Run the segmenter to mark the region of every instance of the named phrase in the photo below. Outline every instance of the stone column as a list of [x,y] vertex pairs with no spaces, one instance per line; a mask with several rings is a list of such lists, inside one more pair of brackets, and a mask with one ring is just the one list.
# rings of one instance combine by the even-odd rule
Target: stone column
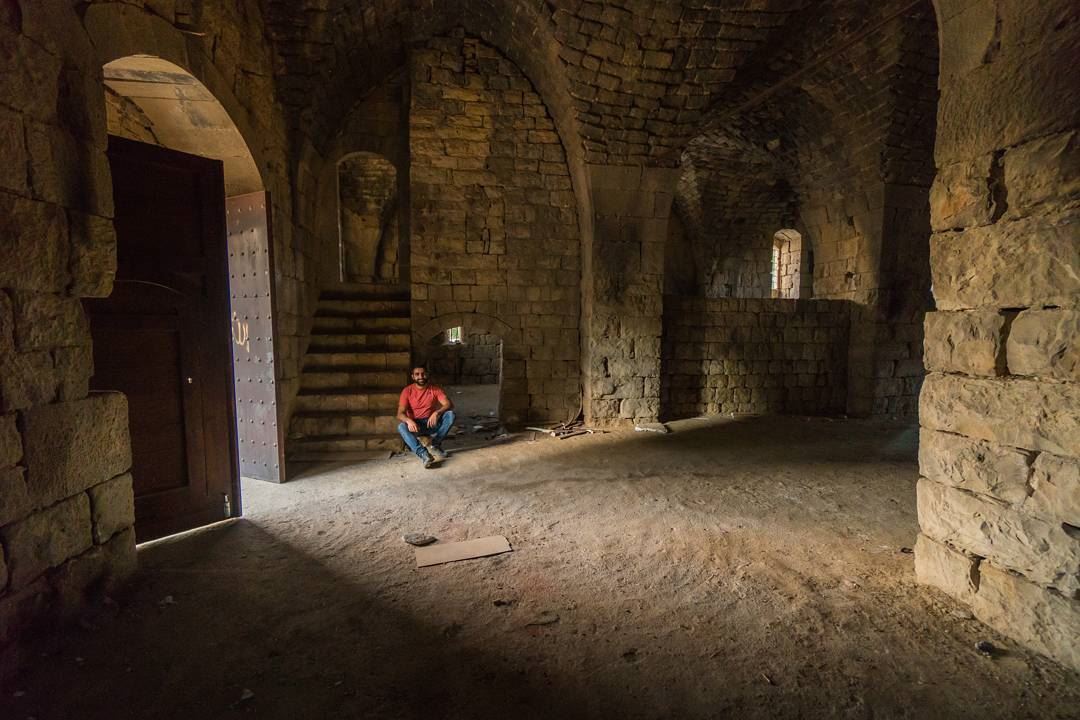
[[677,169],[593,165],[589,167],[594,211],[594,236],[592,247],[586,249],[583,314],[583,351],[585,359],[585,408],[587,423],[612,426],[621,422],[650,422],[658,420],[659,410],[664,248],[674,189],[679,174]]
[[941,98],[936,153],[938,173],[931,195],[932,220],[931,263],[937,310],[926,319],[925,361],[929,373],[920,398],[921,441],[918,509],[921,532],[916,547],[916,576],[971,605],[975,616],[1007,636],[1080,670],[1080,419],[1080,117],[1080,91],[1064,69],[1080,47],[1080,33],[1062,22],[1070,13],[1068,0],[1049,0],[1044,3],[966,3],[958,12],[942,2]]

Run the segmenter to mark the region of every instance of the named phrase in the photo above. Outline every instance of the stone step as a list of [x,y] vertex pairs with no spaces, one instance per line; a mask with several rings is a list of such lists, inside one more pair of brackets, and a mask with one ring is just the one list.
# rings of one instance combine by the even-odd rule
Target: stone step
[[374,317],[408,318],[410,314],[410,303],[406,301],[360,300],[333,300],[320,298],[316,308],[316,316],[351,316]]
[[406,352],[392,352],[369,351],[357,353],[344,353],[330,352],[310,353],[305,356],[304,370],[323,371],[333,371],[337,370],[351,372],[387,370],[407,373],[410,369],[410,354]]
[[287,456],[297,453],[307,453],[348,452],[377,450],[382,452],[399,450],[404,446],[400,436],[396,433],[390,433],[359,435],[332,435],[298,438],[289,440]]
[[386,414],[395,414],[400,393],[397,389],[389,392],[381,388],[330,388],[322,390],[301,390],[296,397],[296,411],[301,413],[312,412],[343,411],[379,411]]
[[403,301],[407,302],[410,298],[409,285],[393,284],[363,283],[339,283],[322,291],[319,299],[336,300],[366,300]]
[[337,334],[344,333],[377,334],[409,334],[411,327],[410,317],[326,316],[320,315],[315,317],[312,329],[312,334]]
[[387,371],[371,371],[349,372],[341,371],[319,372],[305,369],[300,378],[301,390],[319,390],[337,388],[357,387],[401,390],[407,380],[401,372]]
[[304,437],[334,435],[344,436],[378,434],[392,434],[397,432],[398,419],[393,415],[375,411],[351,412],[342,411],[338,412],[320,412],[298,413],[294,415],[291,425],[291,434]]
[[396,352],[408,352],[411,348],[411,339],[408,334],[396,333],[362,334],[364,333],[313,333],[308,350],[308,354],[335,353]]

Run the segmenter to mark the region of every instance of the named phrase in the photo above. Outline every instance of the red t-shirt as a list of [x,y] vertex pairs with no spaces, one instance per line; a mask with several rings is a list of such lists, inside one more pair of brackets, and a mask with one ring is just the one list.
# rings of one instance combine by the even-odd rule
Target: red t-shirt
[[430,384],[422,388],[413,383],[405,387],[401,393],[399,403],[404,406],[406,415],[415,420],[420,420],[428,418],[434,412],[440,408],[447,399],[445,392],[438,386]]

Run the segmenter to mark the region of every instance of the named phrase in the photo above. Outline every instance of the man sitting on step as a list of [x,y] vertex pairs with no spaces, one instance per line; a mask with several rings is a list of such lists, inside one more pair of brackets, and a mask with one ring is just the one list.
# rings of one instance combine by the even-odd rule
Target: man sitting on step
[[[430,468],[447,457],[441,446],[452,426],[455,418],[452,402],[440,387],[429,383],[427,368],[423,365],[416,365],[411,372],[412,384],[405,387],[401,393],[397,413],[399,421],[398,431],[407,445],[420,459],[426,468]],[[430,450],[421,444],[420,436],[430,436]]]

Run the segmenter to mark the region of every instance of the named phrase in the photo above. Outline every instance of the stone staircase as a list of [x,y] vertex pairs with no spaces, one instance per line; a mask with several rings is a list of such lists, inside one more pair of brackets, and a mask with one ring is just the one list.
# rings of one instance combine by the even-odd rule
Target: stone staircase
[[326,462],[359,460],[385,457],[388,451],[402,448],[395,415],[400,391],[409,382],[411,337],[409,290],[401,285],[351,283],[338,285],[322,292],[316,310],[310,343],[304,362],[286,449],[287,459],[294,462]]

